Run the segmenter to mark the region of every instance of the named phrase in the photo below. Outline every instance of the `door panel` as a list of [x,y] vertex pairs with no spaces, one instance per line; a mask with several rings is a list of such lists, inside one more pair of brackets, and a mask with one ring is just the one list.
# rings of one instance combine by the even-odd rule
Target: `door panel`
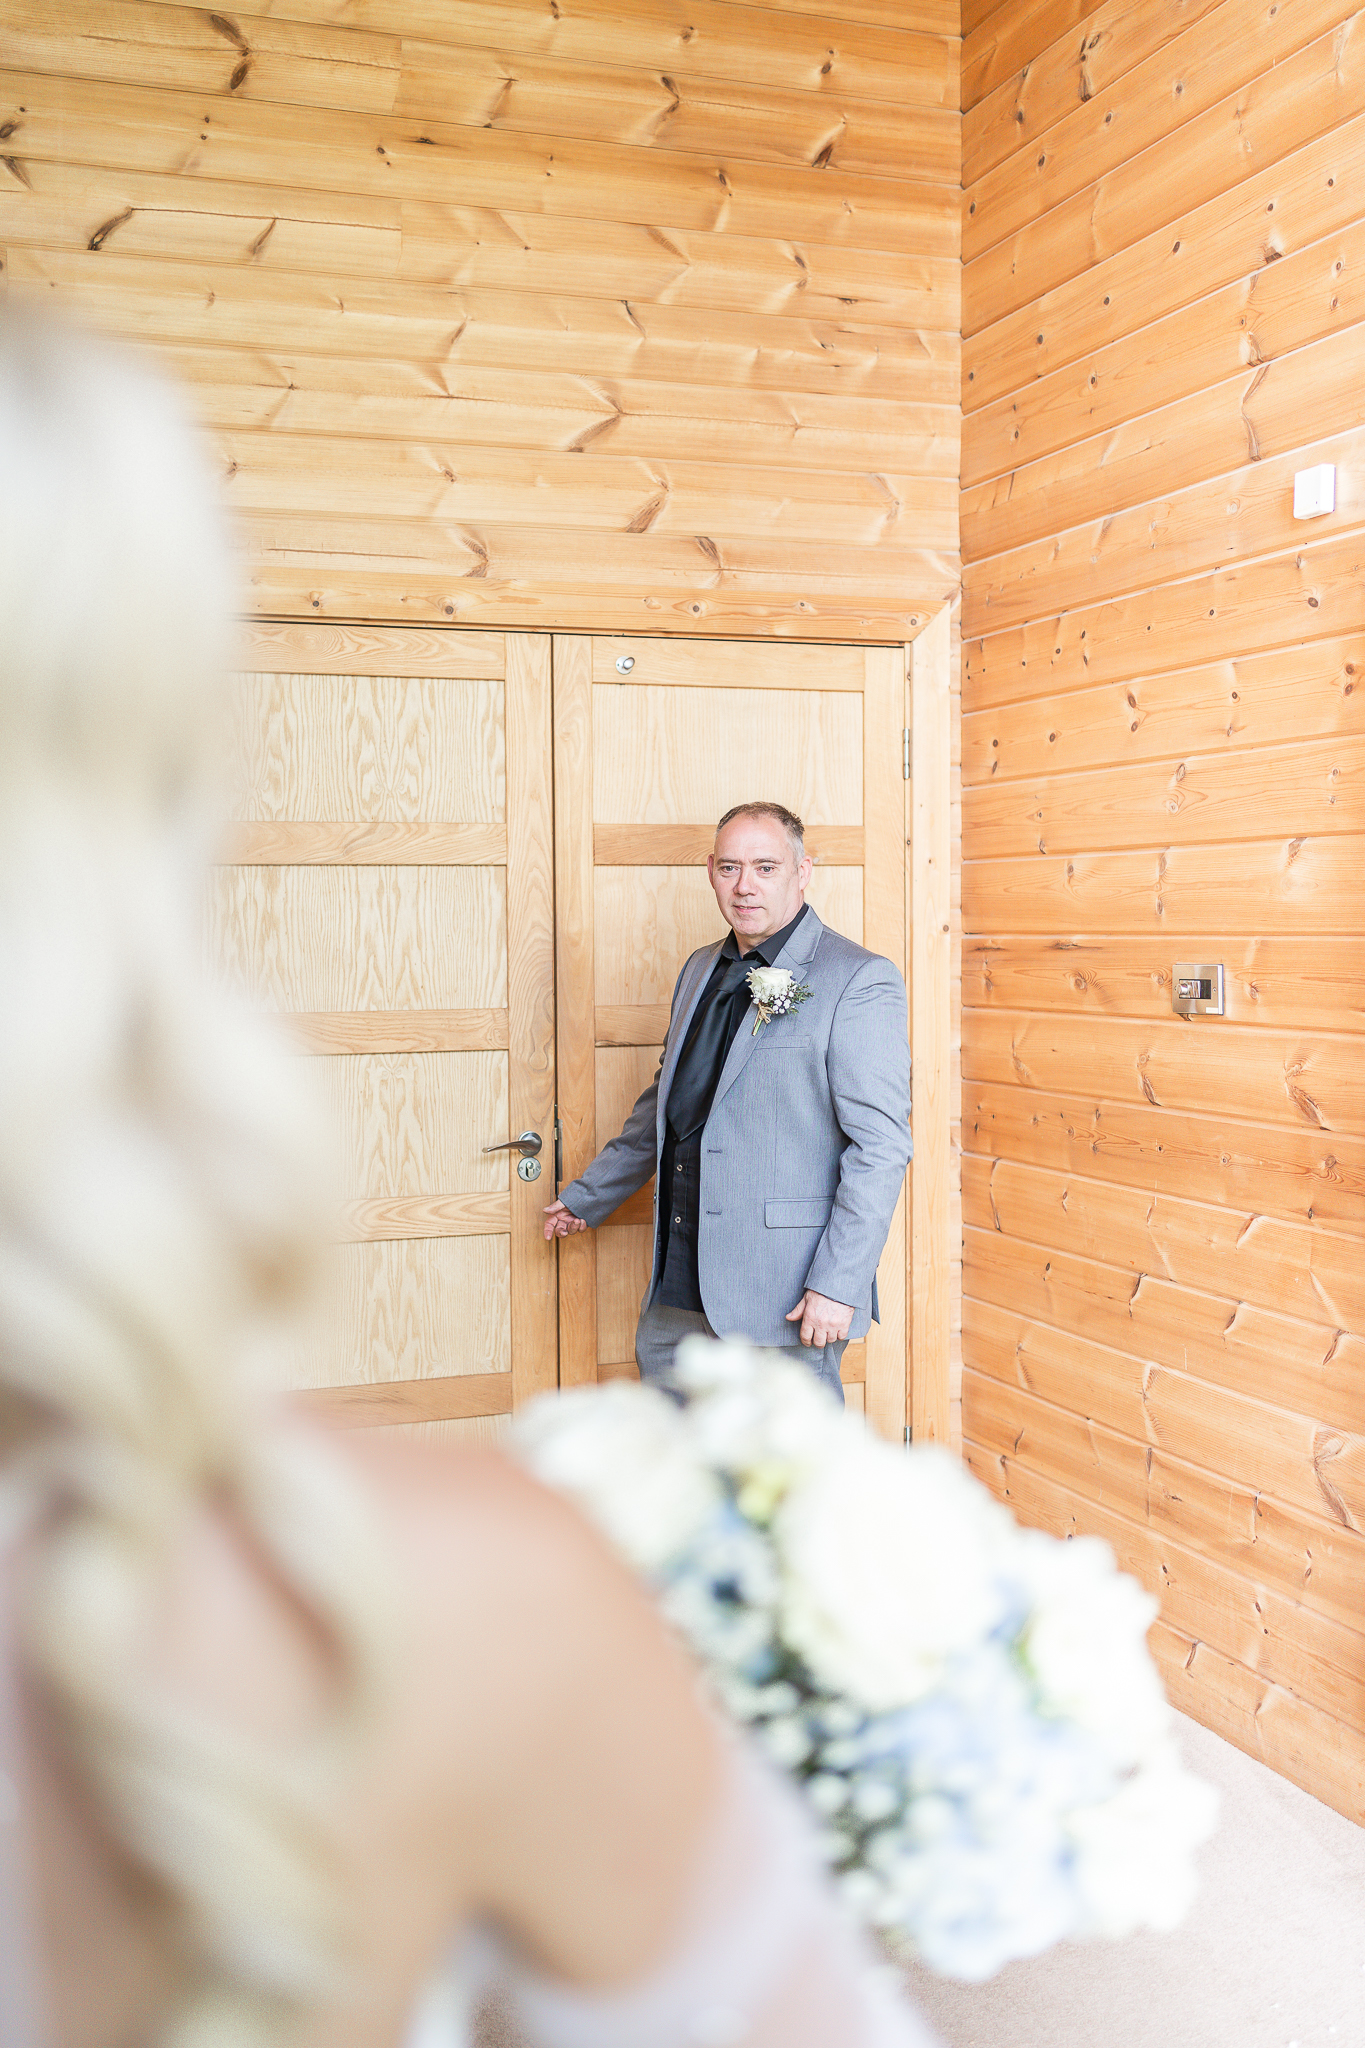
[[[802,814],[816,867],[809,898],[826,922],[906,967],[906,798],[899,750],[906,714],[905,650],[558,636],[555,645],[555,704],[560,1110],[564,1131],[563,1179],[571,1179],[615,1132],[656,1067],[677,972],[693,949],[725,934],[704,869],[717,818],[734,803],[758,796],[776,797]],[[633,1372],[633,1332],[651,1261],[651,1196],[646,1187],[600,1229],[562,1242],[560,1356],[565,1384]],[[853,1404],[863,1396],[878,1426],[899,1440],[905,1420],[906,1223],[902,1199],[879,1271],[883,1323],[845,1355],[845,1378]]]
[[[234,821],[210,896],[210,939],[216,959],[259,1007],[277,1013],[304,1061],[331,1144],[329,1169],[342,1238],[328,1257],[321,1307],[287,1367],[287,1383],[348,1424],[413,1425],[481,1434],[525,1394],[557,1382],[555,1256],[539,1235],[540,1210],[552,1187],[554,1077],[549,644],[544,637],[302,625],[254,627],[236,699],[238,778]],[[542,1135],[541,1178],[528,1184],[514,1173],[515,1152],[484,1153],[524,1129]]]
[[[594,687],[593,718],[594,824],[700,824],[707,827],[757,786],[788,791],[784,799],[810,825],[858,826],[862,821],[862,695],[855,691],[642,686],[631,676]],[[743,647],[721,645],[713,650],[735,681],[743,675]]]

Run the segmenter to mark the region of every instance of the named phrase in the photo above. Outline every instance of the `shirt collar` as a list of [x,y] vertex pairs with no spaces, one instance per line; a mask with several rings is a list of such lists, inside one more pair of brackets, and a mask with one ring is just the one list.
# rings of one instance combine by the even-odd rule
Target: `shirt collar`
[[[770,967],[778,957],[805,916],[809,906],[803,903],[795,918],[785,927],[761,942],[744,957],[752,965],[761,964]],[[740,958],[736,934],[731,930],[722,948],[722,956],[729,960],[736,960]]]

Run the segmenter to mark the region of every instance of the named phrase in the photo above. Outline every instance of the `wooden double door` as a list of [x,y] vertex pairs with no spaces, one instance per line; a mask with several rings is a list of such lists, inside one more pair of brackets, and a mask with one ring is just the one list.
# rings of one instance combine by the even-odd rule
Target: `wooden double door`
[[[520,1401],[544,1389],[633,1371],[633,1329],[651,1260],[648,1189],[595,1233],[547,1246],[541,1209],[615,1131],[657,1064],[673,981],[690,950],[724,933],[704,869],[716,818],[736,801],[772,796],[804,816],[815,870],[808,898],[829,924],[907,967],[906,649],[266,623],[252,626],[237,698],[238,799],[211,905],[214,956],[257,1004],[278,1014],[310,1080],[338,1228],[316,1310],[284,1367],[285,1382],[347,1423],[485,1434]],[[898,1439],[906,1416],[907,1205],[903,1196],[879,1271],[882,1323],[844,1359],[849,1398]]]

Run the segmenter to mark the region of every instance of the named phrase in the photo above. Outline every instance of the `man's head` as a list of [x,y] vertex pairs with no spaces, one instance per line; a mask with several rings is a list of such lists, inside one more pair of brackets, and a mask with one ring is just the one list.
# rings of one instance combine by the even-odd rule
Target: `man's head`
[[742,954],[791,923],[801,909],[813,864],[804,852],[802,820],[784,806],[769,801],[738,805],[727,812],[718,825],[713,853],[708,859],[708,873],[723,917],[735,933]]

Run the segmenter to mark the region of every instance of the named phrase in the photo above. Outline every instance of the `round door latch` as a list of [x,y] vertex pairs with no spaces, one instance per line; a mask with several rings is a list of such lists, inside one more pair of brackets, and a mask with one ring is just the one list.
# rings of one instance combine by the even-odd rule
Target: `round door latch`
[[542,1170],[541,1162],[536,1157],[523,1157],[518,1161],[516,1170],[519,1178],[526,1182],[533,1182],[540,1177]]
[[616,657],[615,666],[618,672],[624,675],[630,673],[635,665],[635,658],[627,653]]

